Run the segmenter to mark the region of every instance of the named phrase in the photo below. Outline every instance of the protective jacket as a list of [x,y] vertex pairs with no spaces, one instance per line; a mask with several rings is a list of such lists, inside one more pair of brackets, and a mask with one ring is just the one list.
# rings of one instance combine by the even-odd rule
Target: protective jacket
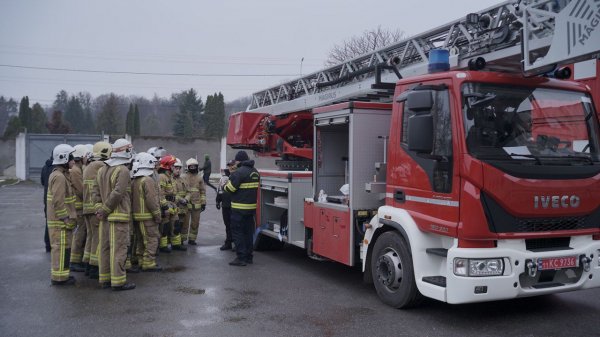
[[111,222],[129,222],[131,210],[131,182],[129,169],[122,164],[117,166],[105,166],[99,169],[96,177],[96,181],[93,190],[93,196],[95,203],[95,207],[96,211],[102,210],[108,215],[107,220]]
[[187,205],[186,207],[187,199],[186,197],[187,193],[187,188],[186,183],[184,178],[180,176],[176,177],[174,175],[173,182],[174,188],[176,192],[176,203],[178,206],[178,213],[183,214],[187,213]]
[[160,183],[159,194],[160,206],[168,209],[168,213],[172,215],[177,214],[177,208],[175,204],[176,200],[176,192],[171,174],[167,172],[163,172],[159,174],[159,185]]
[[187,193],[185,198],[188,200],[188,209],[200,209],[202,205],[206,205],[206,195],[205,186],[203,180],[199,174],[187,174],[185,178],[187,187]]
[[55,166],[49,178],[47,196],[47,211],[48,227],[53,227],[70,229],[74,228],[77,216],[75,208],[75,196],[68,179],[68,170],[61,166]]
[[254,167],[254,160],[248,160],[238,164],[239,168],[231,174],[230,178],[225,187],[225,191],[231,193],[231,205],[232,211],[237,211],[241,213],[254,213],[257,206],[257,190],[259,186],[260,175]]
[[92,194],[93,188],[98,171],[101,167],[105,166],[104,161],[93,161],[86,166],[83,171],[83,214],[95,214],[95,203],[92,198]]
[[217,190],[216,201],[217,203],[221,203],[221,207],[228,208],[232,207],[231,206],[231,196],[229,192],[225,191],[225,189],[224,188],[229,180],[229,176],[224,175],[220,178],[219,185]]
[[154,179],[146,176],[138,177],[133,180],[132,193],[133,218],[137,221],[142,221],[153,220],[158,224],[161,220],[161,215],[159,202]]
[[75,197],[75,208],[78,215],[82,215],[83,203],[83,195],[84,191],[83,178],[83,174],[82,169],[77,163],[68,171],[70,172],[69,177],[73,190]]

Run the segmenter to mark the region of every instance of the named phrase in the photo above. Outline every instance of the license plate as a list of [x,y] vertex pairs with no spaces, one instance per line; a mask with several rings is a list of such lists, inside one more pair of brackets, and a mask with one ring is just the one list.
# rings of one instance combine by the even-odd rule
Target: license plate
[[565,257],[542,258],[537,259],[538,270],[552,270],[568,268],[578,267],[579,263],[579,260],[577,256],[563,256]]

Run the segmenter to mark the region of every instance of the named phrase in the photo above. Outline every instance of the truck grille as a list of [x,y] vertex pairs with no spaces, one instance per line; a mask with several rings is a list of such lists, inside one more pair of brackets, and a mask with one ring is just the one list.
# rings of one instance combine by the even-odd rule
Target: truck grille
[[558,237],[560,238],[536,239],[526,239],[525,241],[526,245],[526,249],[530,251],[550,250],[557,249],[568,249],[570,245],[570,237]]
[[516,232],[536,232],[545,231],[568,230],[580,229],[584,228],[586,217],[582,216],[576,217],[545,218],[515,218],[516,222]]

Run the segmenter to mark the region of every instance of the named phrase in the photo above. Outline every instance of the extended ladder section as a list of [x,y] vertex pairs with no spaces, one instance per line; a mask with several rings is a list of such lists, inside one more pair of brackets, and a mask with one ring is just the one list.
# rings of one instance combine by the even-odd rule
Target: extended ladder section
[[597,58],[600,50],[600,0],[523,0],[519,1],[507,1],[477,13],[469,14],[464,18],[345,62],[253,94],[252,103],[247,110],[277,115],[298,111],[347,100],[379,102],[389,102],[393,94],[394,84],[399,78],[420,75],[428,73],[429,51],[436,49],[447,49],[450,53],[450,69],[478,69],[484,66],[488,70],[520,72],[530,75],[545,73],[559,65],[591,58]]

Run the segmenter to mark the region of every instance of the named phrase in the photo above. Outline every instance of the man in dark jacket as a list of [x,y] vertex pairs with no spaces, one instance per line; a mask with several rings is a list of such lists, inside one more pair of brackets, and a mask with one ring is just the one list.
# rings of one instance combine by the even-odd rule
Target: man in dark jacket
[[236,154],[235,159],[238,168],[231,175],[224,189],[231,194],[231,227],[232,235],[236,248],[237,257],[228,264],[235,266],[245,266],[253,263],[253,236],[255,228],[255,223],[254,219],[256,214],[257,198],[257,190],[259,186],[260,176],[258,172],[254,167],[254,161],[250,159],[245,151],[240,151]]
[[213,185],[209,181],[211,173],[211,167],[212,165],[208,154],[205,154],[205,160],[202,168],[198,169],[203,171],[203,179],[205,183],[205,185],[209,186],[215,190],[217,192],[217,188]]
[[44,187],[44,212],[46,219],[45,232],[44,239],[46,252],[50,252],[51,250],[47,221],[47,199],[46,201],[47,196],[48,184],[49,177],[52,172],[52,160],[53,162],[52,156],[46,160],[45,165],[42,169],[41,174],[41,183]]
[[224,190],[224,188],[227,183],[232,172],[237,168],[235,160],[231,160],[231,161],[227,163],[227,167],[224,171],[224,175],[221,177],[217,191],[216,202],[216,208],[222,210],[222,216],[226,231],[226,239],[224,243],[220,248],[221,251],[227,250],[231,250],[233,241],[232,237],[231,228],[231,197],[229,193]]

